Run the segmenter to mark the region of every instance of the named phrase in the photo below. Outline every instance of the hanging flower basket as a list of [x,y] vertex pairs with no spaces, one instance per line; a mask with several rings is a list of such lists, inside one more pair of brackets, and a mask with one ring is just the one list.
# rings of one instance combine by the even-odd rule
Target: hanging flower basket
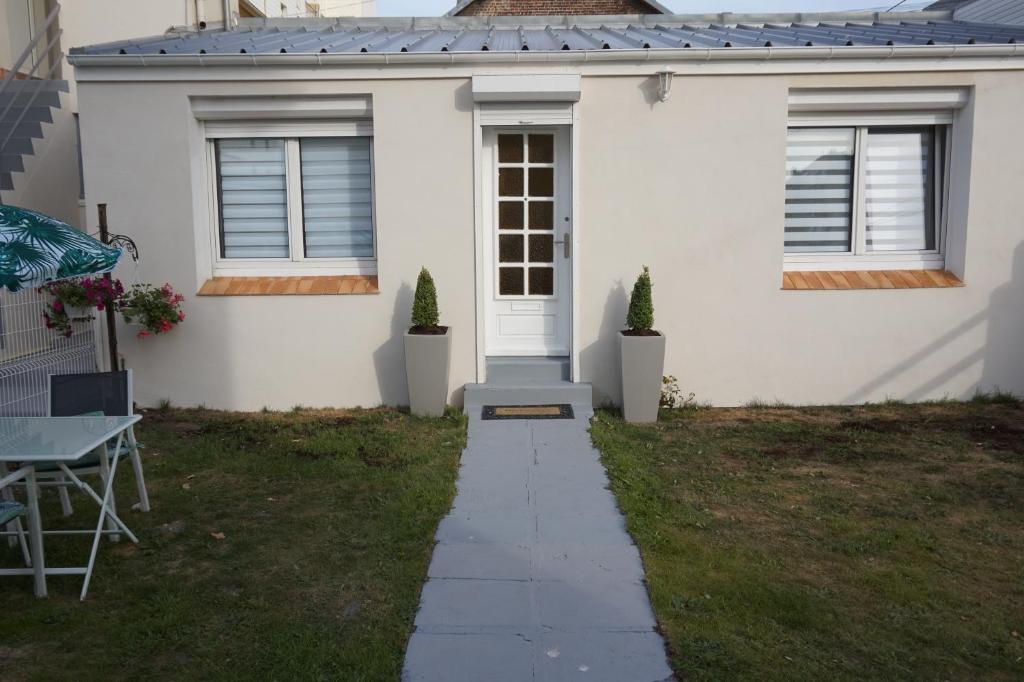
[[127,324],[141,328],[137,335],[139,339],[171,331],[179,323],[185,319],[185,314],[181,309],[181,304],[184,300],[184,296],[174,291],[169,283],[159,288],[148,284],[133,285],[119,300],[119,308]]
[[87,277],[62,280],[49,283],[37,289],[54,297],[43,314],[47,327],[56,331],[66,337],[70,337],[73,333],[72,322],[92,319],[94,311],[104,311],[109,306],[117,307],[119,297],[125,292],[120,280],[108,280],[102,277]]

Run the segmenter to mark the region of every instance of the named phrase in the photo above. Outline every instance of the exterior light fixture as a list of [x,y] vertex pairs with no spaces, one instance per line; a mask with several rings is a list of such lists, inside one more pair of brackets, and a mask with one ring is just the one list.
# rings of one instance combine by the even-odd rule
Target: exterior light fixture
[[658,98],[660,102],[667,102],[670,95],[673,79],[675,72],[670,68],[666,67],[656,72],[659,80],[658,93]]

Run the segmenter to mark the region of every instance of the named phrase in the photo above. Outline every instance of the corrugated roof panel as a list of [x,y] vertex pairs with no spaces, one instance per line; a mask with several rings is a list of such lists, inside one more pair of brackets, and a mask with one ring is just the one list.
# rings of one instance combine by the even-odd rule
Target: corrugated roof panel
[[1024,25],[1024,3],[1019,0],[976,0],[963,4],[956,8],[953,15],[955,19],[964,21],[1002,23],[1020,25]]
[[162,36],[74,49],[72,55],[250,54],[377,53],[419,53],[497,51],[556,51],[709,48],[836,46],[935,45],[1024,43],[1024,26],[943,20],[908,21],[903,14],[895,21],[878,21],[879,14],[863,15],[835,15],[836,21],[823,14],[818,21],[747,21],[727,22],[689,21],[687,17],[660,17],[656,23],[639,21],[579,23],[532,23],[525,26],[495,23],[463,22],[420,28],[420,21],[344,24],[280,25]]
[[706,48],[712,48],[725,47],[726,41],[720,39],[714,36],[705,35],[697,31],[686,28],[681,26],[679,27],[659,25],[655,28],[669,35],[683,41],[683,47]]

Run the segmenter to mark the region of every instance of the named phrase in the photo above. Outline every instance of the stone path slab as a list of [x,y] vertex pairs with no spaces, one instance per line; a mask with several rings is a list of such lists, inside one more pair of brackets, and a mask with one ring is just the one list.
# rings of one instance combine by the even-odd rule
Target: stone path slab
[[472,414],[453,508],[437,529],[435,549],[405,659],[404,682],[562,681],[659,682],[672,679],[661,637],[656,630],[638,551],[629,536],[588,431],[592,411],[586,406],[575,406],[575,420],[484,421]]

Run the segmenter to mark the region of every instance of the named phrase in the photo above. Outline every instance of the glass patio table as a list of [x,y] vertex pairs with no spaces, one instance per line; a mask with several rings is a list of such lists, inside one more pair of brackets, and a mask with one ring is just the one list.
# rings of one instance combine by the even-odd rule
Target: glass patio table
[[[46,417],[0,418],[0,479],[5,480],[16,477],[26,481],[30,530],[32,568],[0,569],[0,575],[35,575],[35,594],[41,597],[47,594],[45,575],[85,575],[80,598],[85,600],[101,537],[105,534],[117,536],[123,533],[136,544],[138,539],[116,513],[111,503],[114,479],[127,430],[142,419],[140,415],[109,417]],[[43,531],[34,486],[36,464],[55,463],[72,484],[99,504],[100,512],[95,529],[83,531]],[[73,534],[77,533],[93,534],[93,541],[88,563],[83,567],[54,568],[45,566],[43,543],[43,534]],[[98,454],[104,481],[102,498],[68,467],[94,450]],[[116,438],[115,456],[108,459],[107,442]],[[18,471],[4,479],[5,470],[12,464],[19,466]]]

